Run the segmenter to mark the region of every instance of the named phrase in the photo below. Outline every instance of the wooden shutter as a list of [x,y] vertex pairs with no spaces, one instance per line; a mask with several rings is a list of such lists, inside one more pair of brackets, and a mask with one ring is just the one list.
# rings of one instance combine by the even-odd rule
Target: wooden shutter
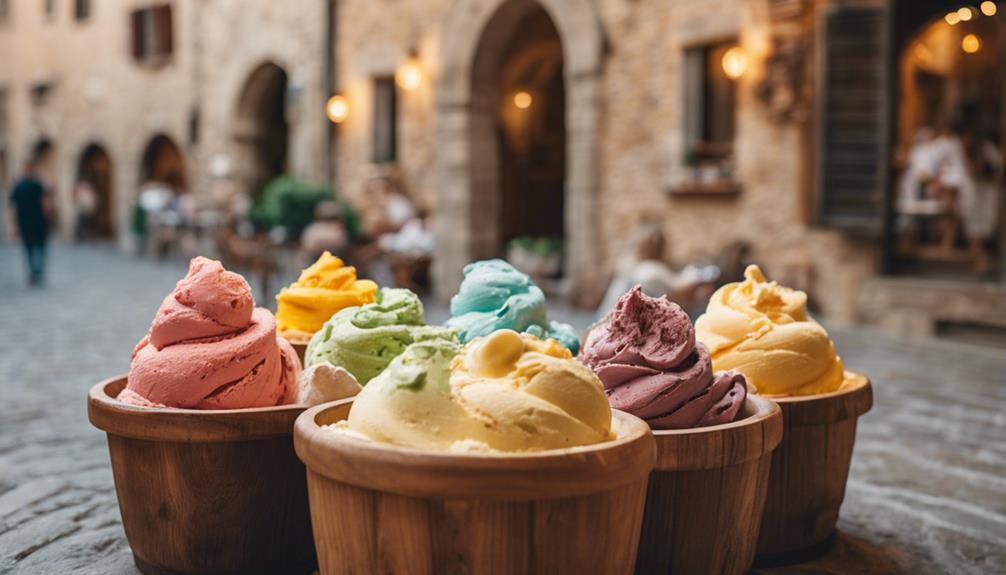
[[822,24],[822,56],[818,89],[818,124],[819,140],[818,155],[819,221],[822,225],[879,235],[884,226],[888,169],[887,94],[889,74],[886,12],[883,7],[852,7],[833,7],[824,14]]
[[131,27],[131,49],[134,60],[138,61],[142,61],[144,56],[144,19],[142,10],[137,10],[130,13]]
[[171,55],[173,51],[173,33],[172,10],[170,5],[164,5],[153,8],[155,47],[155,54],[160,57],[167,57]]

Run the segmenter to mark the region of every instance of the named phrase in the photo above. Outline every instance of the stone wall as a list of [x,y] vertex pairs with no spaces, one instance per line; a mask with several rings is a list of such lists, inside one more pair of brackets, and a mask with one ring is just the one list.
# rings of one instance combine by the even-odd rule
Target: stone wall
[[[44,134],[57,145],[52,179],[56,187],[61,231],[68,236],[76,221],[71,194],[81,153],[89,143],[99,143],[111,157],[116,229],[122,244],[128,247],[131,210],[140,184],[141,159],[147,144],[157,133],[169,136],[185,155],[189,191],[202,195],[212,183],[207,170],[211,158],[220,155],[237,158],[232,136],[235,112],[248,75],[260,64],[273,61],[285,69],[290,84],[298,87],[299,98],[288,110],[289,133],[288,166],[291,173],[316,181],[324,180],[326,123],[323,106],[328,93],[323,84],[324,2],[310,2],[291,11],[285,4],[264,0],[173,1],[174,56],[164,65],[148,66],[135,63],[130,56],[129,12],[144,5],[131,0],[92,1],[92,17],[80,23],[73,19],[70,2],[58,2],[54,18],[45,17],[41,3],[13,2],[10,20],[0,25],[0,53],[11,55],[0,69],[0,90],[7,91],[11,176],[18,174],[34,141]],[[42,80],[53,83],[52,93],[43,106],[33,106],[29,99],[30,86]],[[199,141],[190,141],[190,117],[199,109]]]
[[[596,98],[568,102],[568,118],[596,112],[596,228],[580,240],[595,242],[594,260],[578,266],[594,266],[593,277],[602,281],[623,249],[627,236],[643,218],[661,218],[670,241],[670,258],[677,263],[716,253],[735,239],[751,243],[754,257],[771,273],[787,274],[791,269],[811,269],[812,289],[823,314],[836,322],[854,321],[859,282],[877,271],[878,242],[854,242],[834,232],[813,228],[806,215],[814,197],[806,184],[813,157],[805,144],[808,126],[797,123],[774,122],[753,93],[770,40],[766,0],[638,0],[600,0],[590,4],[604,35],[603,66]],[[499,0],[407,3],[366,0],[341,2],[337,50],[340,82],[351,100],[350,119],[340,127],[339,187],[358,201],[366,178],[377,168],[368,162],[370,139],[370,77],[393,72],[412,46],[417,46],[428,75],[418,92],[402,94],[400,168],[418,201],[432,207],[445,192],[437,164],[464,165],[472,146],[455,146],[457,135],[468,128],[467,103],[437,93],[446,83],[439,65],[450,56],[442,52],[446,46],[457,49],[448,29],[452,22],[477,27],[487,7],[500,6]],[[743,191],[735,198],[673,197],[668,190],[681,177],[684,148],[683,48],[691,45],[736,36],[751,57],[751,70],[741,79],[738,94],[737,171]],[[454,268],[463,255],[470,232],[460,228],[454,210],[436,212],[452,218],[441,230],[441,252]],[[574,2],[543,2],[554,22],[570,16]],[[567,62],[587,47],[567,34],[563,39]],[[442,293],[449,294],[458,270],[440,269]],[[582,220],[573,225],[591,226]]]

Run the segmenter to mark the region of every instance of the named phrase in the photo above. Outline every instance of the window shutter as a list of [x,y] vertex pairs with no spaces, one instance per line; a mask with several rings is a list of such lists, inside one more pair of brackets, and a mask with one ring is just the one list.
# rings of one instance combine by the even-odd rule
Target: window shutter
[[852,7],[834,7],[825,13],[822,24],[822,58],[821,77],[818,85],[819,135],[818,157],[819,221],[822,225],[878,235],[884,226],[888,170],[887,93],[888,86],[887,21],[884,7]]
[[139,61],[143,61],[143,34],[144,30],[143,25],[143,13],[140,9],[130,13],[131,25],[131,49],[134,60]]
[[154,8],[155,35],[156,41],[156,54],[159,56],[170,56],[173,51],[173,33],[172,10],[170,5],[164,5]]

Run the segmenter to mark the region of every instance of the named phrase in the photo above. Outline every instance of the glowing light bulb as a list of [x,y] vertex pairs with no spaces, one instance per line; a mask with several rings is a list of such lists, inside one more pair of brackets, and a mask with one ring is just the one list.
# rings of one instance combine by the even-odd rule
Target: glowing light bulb
[[974,34],[967,34],[962,39],[961,45],[964,52],[969,53],[975,53],[979,51],[981,46],[980,38]]
[[347,98],[344,95],[338,94],[333,96],[327,101],[326,108],[326,113],[330,121],[334,123],[343,123],[348,117],[349,107]]
[[423,74],[421,65],[417,57],[411,56],[396,70],[395,77],[396,82],[403,90],[412,91],[418,88],[422,82]]
[[957,12],[958,18],[959,16],[960,21],[967,21],[971,20],[973,15],[972,10],[968,7],[961,7]]
[[997,12],[997,6],[994,1],[987,0],[980,3],[980,9],[983,14],[987,16],[994,16]]
[[728,49],[723,55],[721,59],[721,65],[724,72],[727,77],[733,80],[737,80],[746,72],[748,65],[748,58],[746,52],[737,45]]
[[531,105],[533,101],[532,95],[525,91],[518,91],[513,98],[514,105],[519,109],[528,109]]
[[945,15],[945,20],[950,26],[955,25],[960,22],[960,18],[957,12],[950,12]]

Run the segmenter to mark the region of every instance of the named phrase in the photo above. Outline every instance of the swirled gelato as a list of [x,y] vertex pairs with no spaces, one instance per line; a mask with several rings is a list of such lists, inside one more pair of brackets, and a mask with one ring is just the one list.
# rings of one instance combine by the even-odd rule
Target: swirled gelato
[[384,370],[393,359],[402,353],[409,344],[429,339],[440,339],[456,341],[455,329],[426,325],[423,306],[417,295],[406,289],[383,288],[377,291],[375,303],[346,308],[336,313],[312,338],[305,353],[305,366],[309,368],[320,363],[328,363],[345,369],[363,386]]
[[637,286],[620,298],[614,308],[588,334],[579,358],[584,364],[593,369],[603,383],[607,397],[612,407],[631,413],[647,421],[653,429],[679,429],[716,425],[733,421],[743,408],[747,390],[744,376],[736,372],[714,374],[708,351],[702,343],[696,343],[694,330],[688,316],[681,307],[664,297],[651,299]]
[[351,266],[345,266],[342,260],[325,251],[314,264],[303,270],[297,281],[282,289],[276,297],[277,301],[276,321],[279,334],[292,343],[305,345],[333,314],[344,308],[373,303],[378,285],[372,281],[357,279],[356,269]]
[[356,397],[344,429],[377,441],[426,450],[465,452],[472,451],[525,452],[593,444],[612,439],[612,417],[601,383],[591,371],[573,359],[568,350],[553,340],[542,340],[510,330],[500,330],[485,338],[478,338],[464,347],[445,339],[413,343]]
[[709,348],[715,369],[733,369],[741,371],[761,395],[805,395],[831,392],[840,389],[846,379],[843,364],[824,328],[807,315],[805,293],[768,281],[760,269],[753,264],[746,269],[744,281],[725,285],[713,294],[706,311],[696,322],[697,338]]
[[225,270],[219,262],[201,257],[192,259],[187,275],[163,301],[155,316],[149,332],[134,349],[126,388],[117,396],[121,401],[140,406],[206,409],[231,409],[271,406],[295,402],[300,363],[290,344],[276,335],[275,319],[269,310],[255,307],[250,287],[241,275]]
[[557,340],[574,354],[579,350],[579,335],[573,327],[567,324],[548,320],[544,293],[533,282],[529,276],[519,271],[506,261],[496,259],[470,263],[463,269],[464,277],[458,293],[450,301],[451,317],[445,324],[458,329],[461,341],[466,343],[478,337],[483,337],[501,329],[509,329],[543,338],[551,338]]

